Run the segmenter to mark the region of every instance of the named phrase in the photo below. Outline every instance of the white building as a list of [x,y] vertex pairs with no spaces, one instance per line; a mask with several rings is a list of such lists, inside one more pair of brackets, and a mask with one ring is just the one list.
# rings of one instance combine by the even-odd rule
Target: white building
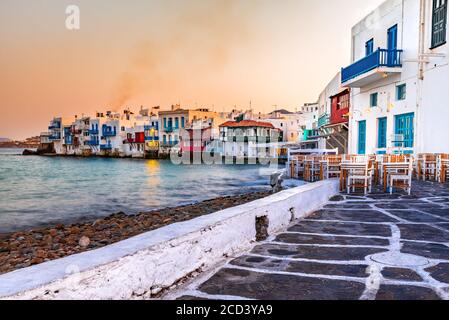
[[297,113],[288,111],[284,109],[274,111],[267,115],[267,118],[263,119],[263,121],[271,123],[276,128],[282,131],[282,141],[285,142],[298,143],[301,139],[303,131],[302,126],[304,125],[301,121],[304,117],[301,113]]
[[316,137],[319,135],[317,126],[319,110],[319,106],[316,102],[314,103],[307,103],[300,107],[300,111],[298,112],[300,125],[301,135],[299,140],[301,148],[312,149],[319,148],[319,139]]
[[363,154],[401,151],[410,153],[449,152],[449,130],[448,126],[449,112],[449,92],[447,88],[449,81],[449,53],[447,23],[447,0],[388,0],[352,28],[352,65],[342,69],[342,85],[351,88],[351,108],[349,126],[349,152]]
[[252,159],[276,157],[277,148],[271,148],[266,145],[278,143],[280,135],[280,130],[275,128],[271,123],[251,120],[244,120],[242,121],[229,121],[221,125],[220,126],[220,139],[223,144],[223,156],[227,157],[231,157],[239,159]]

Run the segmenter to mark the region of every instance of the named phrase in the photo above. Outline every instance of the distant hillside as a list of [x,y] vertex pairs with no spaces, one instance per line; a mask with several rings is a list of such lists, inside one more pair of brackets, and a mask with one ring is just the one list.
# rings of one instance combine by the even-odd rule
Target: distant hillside
[[6,138],[0,138],[0,148],[38,148],[40,143],[40,139],[39,135],[34,137],[28,138],[23,141],[16,141]]

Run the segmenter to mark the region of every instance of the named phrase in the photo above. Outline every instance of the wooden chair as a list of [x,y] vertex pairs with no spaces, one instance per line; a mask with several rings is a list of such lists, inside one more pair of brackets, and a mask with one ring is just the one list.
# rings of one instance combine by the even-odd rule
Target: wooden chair
[[341,168],[342,156],[337,155],[333,155],[331,156],[327,156],[324,163],[324,167],[323,169],[324,171],[322,179],[328,179],[336,177],[339,178],[341,173]]
[[373,169],[373,161],[368,158],[370,157],[365,157],[365,161],[362,161],[363,158],[353,158],[354,162],[344,164],[348,171],[347,178],[347,193],[354,192],[355,192],[356,188],[363,188],[365,195],[372,191]]
[[325,158],[322,156],[312,155],[308,155],[310,156],[306,156],[305,160],[304,169],[304,180],[311,182],[319,181],[320,179],[321,167],[321,163],[319,162]]
[[390,173],[390,181],[389,185],[390,193],[391,195],[393,193],[393,189],[396,187],[405,189],[408,193],[410,196],[411,192],[412,181],[413,169],[413,160],[409,157],[408,161],[404,162],[403,161],[404,165],[396,170],[396,173]]
[[383,163],[388,163],[390,158],[389,155],[377,155],[376,158],[374,165],[374,180],[375,184],[380,184],[383,179],[384,172],[383,171]]
[[420,154],[418,157],[418,179],[422,178],[424,181],[429,180],[437,180],[437,155],[433,154]]
[[449,154],[442,154],[438,156],[437,171],[438,181],[441,183],[445,183],[449,174]]
[[295,157],[294,155],[290,161],[290,176],[295,179],[300,179],[298,178],[304,177],[304,162],[305,156],[301,155],[296,155]]

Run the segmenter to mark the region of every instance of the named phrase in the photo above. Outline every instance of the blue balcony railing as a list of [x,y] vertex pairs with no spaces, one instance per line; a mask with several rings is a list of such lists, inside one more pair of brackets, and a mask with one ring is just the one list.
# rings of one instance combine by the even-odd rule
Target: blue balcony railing
[[102,134],[104,137],[115,137],[117,134],[117,132],[115,131],[103,131]]
[[85,145],[92,146],[97,146],[99,145],[99,141],[97,140],[87,140],[86,142],[85,140]]
[[165,127],[164,130],[165,132],[170,133],[174,131],[174,127],[170,126],[171,127]]
[[59,134],[53,134],[49,136],[49,139],[50,141],[61,140],[61,135]]
[[52,122],[48,128],[49,130],[60,129],[61,129],[61,123],[59,122]]
[[89,131],[89,135],[98,135],[99,134],[99,130],[97,129],[90,129]]
[[100,150],[112,150],[112,145],[110,144],[104,144],[100,145]]
[[145,139],[145,141],[159,141],[159,137],[157,136],[146,136]]
[[367,56],[359,60],[346,68],[342,68],[341,74],[341,78],[342,84],[361,75],[377,68],[382,67],[389,67],[393,68],[398,67],[402,67],[402,56],[403,50],[396,50],[380,49]]

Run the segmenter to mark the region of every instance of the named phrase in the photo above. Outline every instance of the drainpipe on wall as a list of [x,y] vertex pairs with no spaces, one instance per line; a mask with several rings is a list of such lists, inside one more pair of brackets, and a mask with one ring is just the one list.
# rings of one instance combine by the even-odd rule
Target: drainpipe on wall
[[423,57],[425,49],[425,37],[426,29],[425,31],[426,9],[426,0],[420,0],[419,28],[418,68],[417,80],[416,89],[416,105],[415,128],[415,153],[419,153],[424,151],[422,141],[420,130],[420,110],[422,98],[422,90],[424,75],[424,64]]

